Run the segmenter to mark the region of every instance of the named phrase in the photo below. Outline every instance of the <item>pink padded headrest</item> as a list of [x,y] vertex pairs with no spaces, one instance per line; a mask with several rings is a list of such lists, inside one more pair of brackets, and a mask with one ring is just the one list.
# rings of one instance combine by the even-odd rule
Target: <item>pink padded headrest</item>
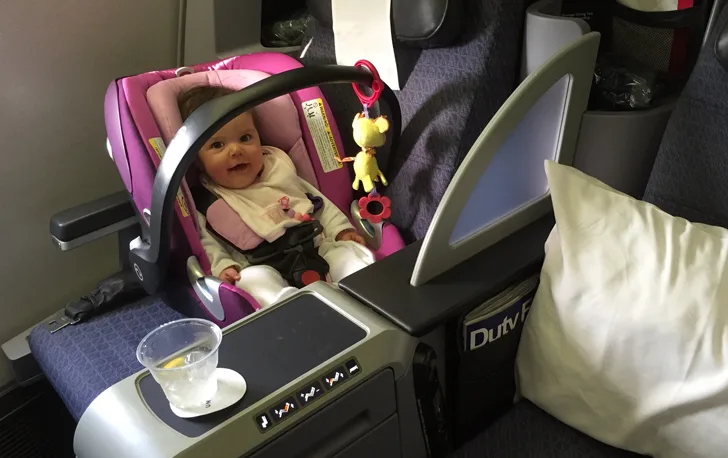
[[[204,72],[190,74],[162,81],[150,87],[147,93],[147,102],[160,130],[164,142],[168,144],[182,124],[177,102],[178,95],[182,92],[197,86],[220,86],[235,90],[239,90],[263,79],[270,75],[263,72],[252,70],[213,70]],[[287,94],[255,107],[257,126],[264,144],[274,146],[288,152],[302,136],[297,111],[291,99]]]
[[[240,90],[271,75],[257,70],[211,70],[205,72],[195,73],[162,81],[151,86],[147,92],[147,102],[158,126],[162,138],[167,145],[182,125],[182,121],[177,102],[178,94],[197,86],[220,86],[235,90]],[[263,144],[276,147],[288,153],[297,169],[298,175],[314,186],[319,187],[302,135],[298,112],[289,95],[284,95],[259,105],[255,109],[257,127]]]

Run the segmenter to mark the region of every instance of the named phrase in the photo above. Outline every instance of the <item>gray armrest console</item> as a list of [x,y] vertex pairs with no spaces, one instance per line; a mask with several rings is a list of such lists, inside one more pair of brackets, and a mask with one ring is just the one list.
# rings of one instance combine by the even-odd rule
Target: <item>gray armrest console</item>
[[554,224],[553,214],[539,219],[425,284],[417,287],[410,285],[411,274],[422,244],[418,242],[340,281],[341,288],[399,326],[413,336],[423,336],[451,318],[459,316],[512,283],[540,269],[544,254],[543,245]]
[[[145,369],[106,390],[94,400],[79,421],[74,441],[74,450],[78,458],[93,457],[270,457],[289,456],[367,456],[376,450],[379,457],[397,456],[418,457],[426,455],[414,392],[412,367],[417,341],[342,292],[324,283],[316,283],[286,301],[254,314],[225,329],[219,355],[219,366],[234,369],[245,377],[248,389],[241,401],[226,409],[203,417],[184,419],[173,414],[160,388]],[[273,410],[286,402],[295,404],[289,413],[279,419]],[[318,386],[321,394],[309,400],[303,395],[312,386]],[[331,375],[338,372],[342,377],[330,385]]]

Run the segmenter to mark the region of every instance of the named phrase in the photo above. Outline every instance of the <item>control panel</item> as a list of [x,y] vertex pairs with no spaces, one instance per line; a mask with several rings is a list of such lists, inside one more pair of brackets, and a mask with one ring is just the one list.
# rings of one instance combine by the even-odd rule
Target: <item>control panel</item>
[[300,410],[305,408],[313,402],[325,395],[361,372],[361,368],[355,358],[350,358],[343,364],[330,369],[320,380],[312,380],[301,386],[293,393],[285,395],[268,409],[255,416],[255,421],[259,431],[265,433],[275,425],[286,420],[290,416],[294,415]]

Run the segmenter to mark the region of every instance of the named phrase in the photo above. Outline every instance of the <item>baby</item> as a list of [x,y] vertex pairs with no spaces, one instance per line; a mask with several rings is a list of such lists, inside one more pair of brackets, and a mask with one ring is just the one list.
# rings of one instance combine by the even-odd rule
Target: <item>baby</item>
[[[197,163],[202,172],[200,179],[202,185],[218,198],[223,199],[255,234],[269,242],[281,237],[287,228],[300,224],[313,210],[313,204],[306,193],[321,197],[324,205],[313,217],[319,221],[325,230],[317,240],[318,252],[328,262],[330,279],[335,282],[374,262],[373,254],[364,244],[364,239],[356,232],[345,215],[313,186],[298,176],[293,162],[285,152],[272,146],[262,146],[255,122],[254,112],[248,111],[239,115],[216,132],[200,149]],[[213,275],[248,292],[264,307],[283,299],[297,290],[289,285],[274,268],[263,265],[251,266],[245,256],[208,232],[204,216],[198,213],[201,241],[210,262]],[[181,94],[177,100],[183,120],[205,102],[235,92],[221,87],[199,86]],[[285,204],[289,212],[281,212],[281,206]]]

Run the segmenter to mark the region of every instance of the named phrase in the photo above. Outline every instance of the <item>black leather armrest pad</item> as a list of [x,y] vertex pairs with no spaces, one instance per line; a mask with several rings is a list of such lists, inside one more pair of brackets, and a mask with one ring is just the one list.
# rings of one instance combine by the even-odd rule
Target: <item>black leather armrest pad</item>
[[127,191],[122,191],[67,209],[51,216],[50,227],[51,234],[59,240],[65,242],[70,241],[116,223],[135,216],[134,210]]
[[544,244],[554,224],[553,214],[549,214],[515,233],[420,287],[410,286],[411,274],[421,246],[419,241],[388,257],[343,279],[339,284],[341,288],[382,315],[388,318],[413,336],[423,336],[447,320],[470,310],[514,282],[540,269],[544,255]]

